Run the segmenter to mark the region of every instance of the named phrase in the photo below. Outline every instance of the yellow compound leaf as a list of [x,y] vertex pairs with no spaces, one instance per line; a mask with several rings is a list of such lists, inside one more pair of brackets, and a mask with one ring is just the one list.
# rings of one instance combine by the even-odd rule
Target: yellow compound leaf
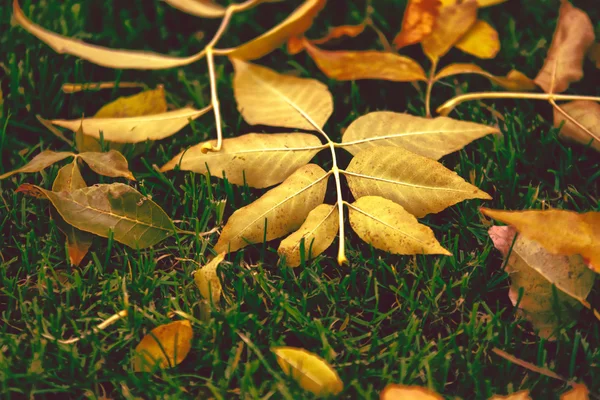
[[191,341],[193,337],[193,331],[189,321],[185,320],[183,321],[177,321],[158,326],[142,339],[135,349],[133,361],[133,367],[135,372],[150,372],[157,368],[164,369],[176,366],[182,362],[188,354],[191,348]]
[[443,397],[437,393],[427,388],[416,386],[409,386],[397,384],[388,384],[380,394],[380,400],[443,400]]
[[456,47],[464,52],[482,59],[490,59],[495,57],[500,49],[500,43],[497,31],[493,27],[483,20],[477,20],[466,33],[454,46]]
[[287,347],[275,347],[271,349],[276,356],[278,363],[284,372],[297,382],[304,389],[318,396],[325,396],[339,394],[343,389],[343,383],[334,369],[323,359],[315,354],[299,348]]
[[464,63],[457,63],[455,64],[450,64],[439,71],[435,77],[436,81],[447,77],[462,74],[477,74],[485,77],[496,84],[510,91],[528,91],[535,90],[537,86],[534,81],[522,73],[516,70],[511,70],[505,77],[501,77],[493,75],[474,64]]
[[600,105],[596,102],[590,101],[579,100],[560,105],[561,109],[581,125],[579,126],[569,120],[558,110],[554,108],[554,126],[559,127],[563,124],[560,133],[560,137],[567,140],[587,145],[600,152]]
[[212,259],[209,263],[194,272],[194,280],[201,294],[204,299],[211,300],[213,304],[218,305],[222,294],[222,286],[218,276],[217,267],[224,259],[225,255],[224,251]]

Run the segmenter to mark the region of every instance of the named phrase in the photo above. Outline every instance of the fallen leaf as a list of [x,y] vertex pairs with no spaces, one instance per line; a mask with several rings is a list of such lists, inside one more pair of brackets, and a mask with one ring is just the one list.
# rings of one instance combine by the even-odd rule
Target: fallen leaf
[[432,32],[436,19],[440,12],[441,2],[438,0],[409,0],[404,13],[401,30],[394,39],[394,44],[397,49],[420,42]]
[[[508,0],[476,0],[476,2],[479,8],[483,8],[503,3],[507,1]],[[443,8],[444,7],[456,4],[461,2],[463,0],[441,0],[442,4]]]
[[[301,259],[308,260],[317,256],[326,250],[331,245],[337,234],[339,229],[339,222],[335,213],[336,207],[332,205],[325,204],[321,204],[311,211],[304,222],[297,231],[292,234],[282,241],[278,249],[278,254],[285,259],[286,265],[293,267],[298,267],[301,263]],[[304,255],[301,254],[301,244],[304,240]]]
[[560,131],[560,137],[567,140],[587,145],[600,152],[600,105],[596,102],[590,101],[579,100],[560,105],[560,108],[574,119],[586,129],[583,129],[569,120],[559,111],[554,108],[554,126],[559,128],[564,121],[564,124]]
[[224,16],[225,12],[225,8],[222,6],[217,4],[210,0],[163,0],[169,5],[181,11],[191,15],[207,18],[218,18]]
[[52,165],[57,162],[62,160],[66,158],[75,156],[75,154],[70,152],[56,152],[49,150],[44,150],[33,158],[24,166],[20,168],[8,172],[4,174],[0,175],[0,179],[4,179],[13,175],[17,173],[27,173],[38,172]]
[[230,183],[241,185],[245,184],[257,188],[265,188],[281,182],[302,166],[308,163],[323,146],[316,136],[304,133],[260,134],[252,133],[233,138],[224,140],[220,152],[203,152],[204,146],[208,143],[215,145],[216,141],[203,142],[183,151],[162,167],[161,171],[168,171],[174,169],[177,165],[182,170],[187,170],[203,174],[208,172],[218,178],[226,177]]
[[108,152],[103,153],[97,152],[85,152],[78,155],[93,171],[101,175],[111,177],[123,177],[131,180],[135,180],[135,178],[128,167],[128,162],[122,154],[115,150],[111,150]]
[[579,254],[590,261],[594,270],[600,273],[600,212],[590,212],[579,214],[573,211],[561,210],[546,210],[512,211],[496,210],[481,208],[481,212],[487,216],[513,226],[524,236],[541,244],[545,249],[554,254],[567,255]]
[[496,84],[508,90],[515,91],[528,91],[535,90],[537,86],[534,81],[522,73],[516,70],[512,70],[504,77],[499,77],[491,74],[475,64],[461,63],[457,63],[448,65],[438,72],[434,79],[439,80],[451,76],[459,74],[477,74],[485,77]]
[[40,123],[41,123],[57,137],[66,143],[70,146],[73,146],[73,141],[66,138],[61,130],[60,130],[52,125],[50,121],[44,119],[38,115],[36,115],[36,117]]
[[595,43],[591,45],[588,51],[588,58],[593,62],[594,62],[597,68],[600,68],[600,43],[596,42]]
[[500,395],[495,395],[488,400],[532,400],[529,394],[529,390],[524,390],[515,393],[504,396]]
[[321,38],[310,40],[311,43],[316,44],[324,44],[336,39],[344,37],[348,37],[353,38],[358,36],[363,33],[366,25],[362,23],[357,25],[343,25],[330,28],[327,34]]
[[231,59],[235,69],[233,87],[238,109],[246,121],[252,125],[260,124],[301,129],[314,130],[315,126],[307,119],[312,120],[321,129],[333,111],[333,98],[325,85],[313,79],[301,78],[279,74],[267,68],[235,59]]
[[586,385],[582,384],[578,384],[574,383],[572,389],[566,392],[561,395],[560,400],[589,400],[589,391]]
[[206,299],[211,300],[213,304],[218,305],[222,294],[222,286],[218,276],[217,267],[223,261],[225,256],[225,251],[219,254],[203,267],[194,272],[194,280],[203,298]]
[[[562,0],[557,25],[547,57],[542,68],[535,79],[535,83],[542,87],[545,92],[561,93],[569,87],[570,83],[578,81],[583,77],[583,62],[586,53],[595,40],[594,27],[588,15],[580,9],[575,7],[567,0]],[[555,75],[554,88],[551,87],[554,68],[556,68]]]
[[388,384],[380,394],[380,400],[443,400],[443,397],[437,393],[427,388],[416,386],[409,386],[397,384]]
[[402,147],[414,153],[436,160],[448,154],[459,150],[472,141],[493,133],[500,133],[497,128],[465,121],[460,121],[445,117],[429,118],[418,117],[407,114],[384,111],[377,111],[362,116],[355,120],[346,130],[343,135],[341,144],[337,145],[356,155],[363,150],[374,147],[383,146]]
[[217,243],[214,247],[215,251],[219,253],[227,251],[232,252],[253,243],[261,243],[265,240],[271,240],[285,235],[298,229],[311,211],[324,201],[328,175],[322,168],[315,164],[309,164],[300,168],[286,179],[282,184],[270,190],[251,204],[235,211],[226,224]]
[[83,91],[90,91],[106,89],[119,88],[141,88],[145,86],[141,83],[132,82],[114,81],[112,82],[108,82],[86,83],[81,84],[75,83],[65,83],[60,87],[64,93],[71,94]]
[[437,254],[450,255],[452,254],[442,247],[436,239],[431,229],[425,225],[419,224],[416,218],[399,205],[390,200],[376,196],[368,196],[360,198],[353,203],[349,205],[349,218],[351,227],[362,240],[376,248],[394,254]]
[[98,65],[110,68],[123,69],[163,69],[176,67],[186,65],[198,60],[203,56],[202,52],[189,57],[173,57],[151,52],[131,50],[117,50],[86,43],[82,41],[68,38],[45,29],[40,26],[35,24],[25,16],[21,9],[17,0],[13,0],[13,19],[26,30],[46,44],[59,54],[68,54],[73,55]]
[[336,395],[343,390],[343,383],[334,369],[323,359],[317,355],[302,349],[290,347],[273,347],[272,352],[276,355],[278,363],[284,372],[298,383],[304,389],[318,396]]
[[140,343],[136,346],[133,358],[133,367],[135,372],[151,372],[156,368],[164,369],[176,366],[182,362],[188,354],[191,348],[191,341],[193,337],[193,331],[189,321],[185,320],[181,321],[177,321],[158,326],[142,339]]
[[477,20],[465,34],[456,42],[455,47],[466,53],[467,53],[482,59],[490,59],[496,56],[500,49],[500,43],[497,31],[493,27],[483,20]]
[[48,199],[67,223],[81,230],[103,237],[108,237],[112,234],[113,239],[132,248],[144,248],[153,246],[175,232],[173,223],[166,213],[155,203],[134,189],[127,185],[119,183],[96,185],[75,190],[71,192],[52,192],[34,185],[26,184],[21,185],[15,192],[23,192],[31,196],[44,198]]

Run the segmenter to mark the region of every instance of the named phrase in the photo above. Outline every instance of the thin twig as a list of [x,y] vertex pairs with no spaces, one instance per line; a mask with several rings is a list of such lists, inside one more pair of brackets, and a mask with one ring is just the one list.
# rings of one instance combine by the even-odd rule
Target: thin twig
[[432,88],[436,80],[435,77],[438,61],[436,57],[435,59],[432,59],[432,63],[430,71],[428,78],[426,92],[425,102],[426,116],[427,118],[431,118],[431,111],[430,107]]
[[126,317],[128,314],[127,310],[122,310],[115,314],[110,317],[99,324],[91,330],[85,333],[80,336],[64,340],[57,339],[49,334],[42,334],[42,336],[48,339],[57,341],[58,343],[65,344],[73,344],[90,335],[106,328],[114,323],[120,319]]

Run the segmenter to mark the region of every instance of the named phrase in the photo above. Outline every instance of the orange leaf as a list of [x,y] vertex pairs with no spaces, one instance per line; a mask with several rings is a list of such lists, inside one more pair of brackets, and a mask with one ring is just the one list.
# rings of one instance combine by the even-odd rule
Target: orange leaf
[[324,44],[332,40],[341,38],[345,36],[353,38],[359,35],[363,32],[365,28],[365,24],[360,24],[358,25],[344,25],[331,28],[328,33],[324,36],[318,39],[310,40],[314,44]]
[[561,395],[560,400],[589,400],[589,390],[586,385],[574,383],[572,389],[566,392]]
[[533,81],[522,73],[516,70],[512,70],[504,77],[493,75],[474,64],[464,63],[458,63],[456,64],[450,64],[439,71],[435,78],[436,81],[440,79],[459,74],[477,74],[485,77],[500,86],[508,90],[517,91],[528,91],[536,89],[537,87]]
[[497,31],[493,27],[483,20],[477,20],[475,23],[463,37],[456,43],[455,47],[467,53],[482,59],[487,59],[494,58],[500,49],[500,43]]
[[495,395],[491,398],[488,400],[531,400],[531,398],[528,390],[524,390],[515,393],[504,396],[499,395]]
[[419,42],[429,35],[432,31],[442,3],[438,0],[409,0],[404,14],[401,31],[397,35],[394,40],[394,44],[397,49]]
[[588,52],[588,58],[593,62],[594,62],[597,68],[600,68],[600,43],[596,42],[590,48]]
[[397,384],[388,384],[380,394],[380,400],[441,400],[444,398],[437,393],[426,388],[417,386],[408,386]]

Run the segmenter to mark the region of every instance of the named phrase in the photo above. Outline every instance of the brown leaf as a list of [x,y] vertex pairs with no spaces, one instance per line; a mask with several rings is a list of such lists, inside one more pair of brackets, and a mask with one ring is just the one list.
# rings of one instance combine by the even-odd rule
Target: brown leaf
[[600,152],[600,105],[596,102],[590,101],[579,100],[560,105],[560,108],[578,122],[582,126],[579,126],[569,120],[558,110],[554,108],[554,126],[559,128],[564,121],[565,122],[560,131],[560,137],[567,140],[587,145]]
[[441,2],[438,0],[409,0],[404,13],[401,30],[394,39],[394,44],[397,49],[413,44],[418,43],[430,34],[433,30],[436,19],[440,12]]
[[22,167],[8,172],[0,175],[0,179],[4,179],[13,175],[17,173],[25,173],[38,172],[52,165],[57,162],[62,160],[66,158],[74,156],[76,154],[69,152],[56,152],[49,150],[44,150],[29,161],[26,165]]
[[[583,77],[583,63],[585,55],[589,48],[594,42],[595,38],[593,25],[588,15],[580,9],[575,7],[567,0],[562,0],[557,25],[545,63],[535,79],[535,83],[548,92],[560,93],[568,89],[570,83],[578,81]],[[554,86],[551,87],[554,68],[556,68]]]
[[596,42],[589,48],[588,53],[588,58],[593,62],[594,62],[597,68],[600,68],[600,43]]
[[482,59],[487,59],[494,58],[500,50],[500,43],[497,31],[493,27],[483,20],[477,20],[465,34],[460,39],[454,46],[466,53],[467,53]]
[[477,74],[485,77],[496,84],[508,90],[515,91],[526,91],[535,90],[537,86],[534,81],[522,73],[516,70],[511,70],[505,77],[501,77],[493,75],[474,64],[462,63],[457,63],[448,65],[438,72],[435,78],[436,81],[450,76],[461,74]]
[[380,394],[380,400],[443,400],[443,397],[437,393],[427,388],[416,386],[409,386],[397,384],[388,384]]
[[193,331],[189,321],[183,320],[161,325],[153,329],[149,334],[144,337],[136,347],[133,362],[135,372],[151,372],[156,367],[163,369],[176,366],[182,362],[188,354],[191,348],[191,341],[193,337]]
[[101,175],[112,177],[123,177],[131,180],[135,180],[135,178],[128,167],[128,163],[124,156],[119,151],[111,150],[108,152],[85,152],[78,155],[93,171]]

